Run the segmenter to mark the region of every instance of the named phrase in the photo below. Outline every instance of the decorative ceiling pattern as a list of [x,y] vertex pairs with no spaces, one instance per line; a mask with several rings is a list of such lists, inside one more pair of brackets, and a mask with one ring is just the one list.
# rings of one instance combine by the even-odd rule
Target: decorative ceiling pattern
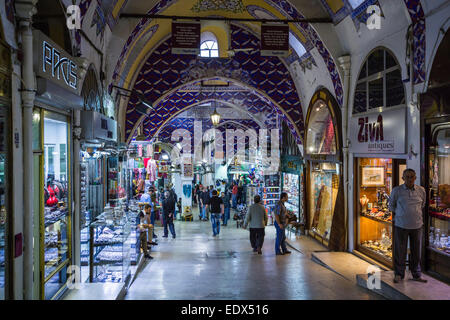
[[[256,90],[260,96],[266,95],[266,99],[270,98],[293,122],[291,129],[297,128],[300,135],[297,139],[302,141],[304,128],[301,104],[292,79],[289,72],[283,63],[277,57],[261,57],[257,49],[247,52],[238,52],[232,59],[210,58],[203,58],[187,55],[170,55],[170,38],[159,46],[148,59],[142,68],[134,85],[134,89],[145,95],[147,100],[153,104],[163,95],[175,89],[179,89],[185,83],[203,78],[220,77],[230,79]],[[147,115],[153,126],[159,127],[173,115],[192,103],[187,102],[183,103],[181,99],[174,99],[172,104],[161,103],[153,106],[158,110]],[[260,40],[244,29],[231,25],[232,48],[257,48]],[[132,132],[137,125],[141,115],[134,110],[137,99],[132,99],[129,103],[126,115],[126,136],[128,141]]]
[[413,24],[414,58],[413,65],[414,63],[414,76],[413,74],[414,84],[424,83],[426,76],[425,56],[426,48],[426,32],[425,15],[420,0],[404,0],[409,13]]
[[267,100],[265,101],[255,94],[248,92],[222,92],[218,91],[214,92],[183,92],[177,91],[169,96],[160,103],[160,112],[156,115],[146,117],[144,121],[144,133],[149,141],[159,129],[166,124],[175,113],[186,109],[190,106],[209,101],[225,101],[237,104],[241,106],[246,107],[249,112],[254,114],[263,113],[266,115],[264,122],[264,125],[268,128],[272,128],[276,127],[276,115],[282,115],[277,113],[274,105]]

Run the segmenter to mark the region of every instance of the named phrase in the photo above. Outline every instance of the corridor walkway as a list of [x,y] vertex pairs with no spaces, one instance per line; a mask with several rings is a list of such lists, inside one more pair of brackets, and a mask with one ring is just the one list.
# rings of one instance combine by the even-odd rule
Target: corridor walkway
[[291,249],[292,254],[283,256],[275,256],[274,249],[275,230],[273,226],[266,227],[266,235],[262,256],[252,252],[249,242],[249,234],[247,230],[236,228],[236,224],[230,221],[227,227],[222,227],[219,237],[212,237],[211,222],[187,222],[175,221],[177,238],[162,238],[162,228],[156,228],[159,245],[152,248],[153,260],[148,260],[125,296],[126,300],[157,299],[182,300],[187,299],[197,300],[218,299],[256,299],[380,299],[379,296],[359,287],[335,273],[311,261],[310,254],[302,249],[302,253]]

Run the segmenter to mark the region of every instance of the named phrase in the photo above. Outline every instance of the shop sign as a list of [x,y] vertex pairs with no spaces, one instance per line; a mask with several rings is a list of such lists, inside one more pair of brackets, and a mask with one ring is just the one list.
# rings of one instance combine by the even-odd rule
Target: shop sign
[[261,29],[261,56],[272,56],[285,57],[289,55],[289,25],[269,24],[262,24]]
[[37,30],[33,30],[34,47],[36,51],[34,67],[37,76],[47,79],[71,91],[76,94],[78,94],[78,87],[79,81],[78,70],[78,66],[73,57],[66,52],[49,38],[41,32]]
[[200,54],[200,23],[190,22],[172,22],[172,54],[183,54],[196,55]]
[[405,153],[406,137],[406,109],[402,108],[372,114],[353,117],[350,123],[350,129],[349,134],[351,139],[350,152],[357,153],[383,153],[401,154]]

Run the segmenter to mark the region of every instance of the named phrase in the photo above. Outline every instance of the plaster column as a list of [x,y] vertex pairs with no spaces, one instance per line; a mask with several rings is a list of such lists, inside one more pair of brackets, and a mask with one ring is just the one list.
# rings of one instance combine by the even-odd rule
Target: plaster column
[[343,152],[343,168],[344,190],[344,199],[345,207],[344,209],[347,228],[348,228],[347,233],[346,246],[349,251],[353,250],[353,221],[352,217],[349,217],[349,195],[352,191],[352,187],[349,183],[349,168],[348,164],[349,160],[348,141],[348,112],[349,108],[348,104],[349,100],[350,84],[350,80],[351,58],[349,55],[345,55],[338,58],[339,65],[344,74],[344,103],[342,107],[342,130]]
[[[23,219],[24,223],[23,234],[23,278],[24,286],[23,298],[29,300],[33,300],[33,216],[34,218],[33,205],[34,196],[33,189],[33,147],[32,143],[33,137],[32,129],[33,123],[33,110],[35,95],[35,78],[33,70],[33,38],[31,26],[31,18],[37,11],[35,6],[38,0],[16,2],[15,6],[17,15],[19,19],[20,37],[21,35],[23,57],[22,70],[23,86],[21,92],[23,111],[23,172],[24,176],[23,181],[24,206]],[[39,239],[35,239],[35,243],[39,243]],[[39,261],[36,261],[38,267]]]

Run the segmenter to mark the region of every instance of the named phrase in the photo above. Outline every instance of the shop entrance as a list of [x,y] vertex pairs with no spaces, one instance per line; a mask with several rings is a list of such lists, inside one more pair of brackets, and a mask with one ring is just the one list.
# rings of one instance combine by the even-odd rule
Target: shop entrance
[[406,160],[402,159],[378,158],[357,158],[355,165],[355,190],[356,194],[355,213],[356,226],[355,245],[358,251],[383,264],[390,268],[393,268],[392,252],[393,248],[393,233],[392,214],[388,208],[388,203],[390,194],[393,188],[403,183],[402,176],[403,172],[406,168]]

